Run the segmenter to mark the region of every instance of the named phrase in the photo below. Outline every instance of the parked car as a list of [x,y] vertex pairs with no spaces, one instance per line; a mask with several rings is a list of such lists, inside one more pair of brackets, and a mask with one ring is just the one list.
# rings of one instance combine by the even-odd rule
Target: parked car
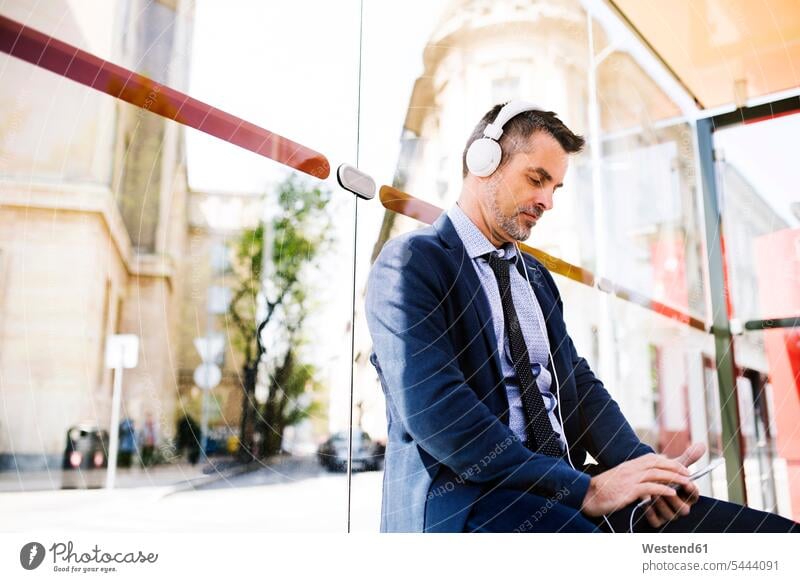
[[70,428],[67,432],[67,437],[62,466],[62,489],[81,488],[98,488],[103,487],[108,463],[108,432],[92,424],[80,424]]
[[[352,458],[352,471],[360,471],[381,470],[383,466],[385,446],[372,440],[367,433],[359,429],[353,429]],[[333,472],[347,471],[348,443],[348,431],[342,431],[334,434],[319,447],[317,454],[319,461],[323,467]]]

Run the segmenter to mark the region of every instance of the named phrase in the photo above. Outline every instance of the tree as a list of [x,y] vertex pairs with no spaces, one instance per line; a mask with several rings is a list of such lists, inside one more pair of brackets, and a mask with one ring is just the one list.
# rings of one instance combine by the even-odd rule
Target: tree
[[[300,363],[296,346],[292,345],[285,353],[280,363],[271,376],[269,395],[257,424],[261,438],[261,456],[273,455],[280,451],[283,433],[285,427],[294,425],[313,414],[317,414],[320,408],[319,403],[313,400],[313,395],[320,390],[321,385],[315,378],[316,369],[311,365]],[[308,402],[304,402],[303,395],[308,395]]]
[[[302,326],[310,310],[306,272],[333,243],[330,214],[326,210],[332,194],[328,191],[308,186],[292,175],[278,186],[278,212],[269,225],[273,243],[265,248],[265,225],[244,231],[234,244],[233,272],[236,281],[228,313],[234,331],[231,335],[232,347],[243,356],[243,404],[240,437],[240,452],[243,458],[263,457],[279,452],[283,430],[315,412],[315,402],[302,403],[304,392],[312,394],[321,387],[315,379],[315,368],[301,362],[300,349],[304,342]],[[255,389],[259,363],[263,362],[271,370],[267,402],[260,408],[255,401]],[[262,286],[265,252],[270,255],[263,321],[257,321],[257,298]],[[264,349],[258,340],[260,330],[262,338],[269,337],[270,353],[263,359]],[[255,452],[253,433],[257,430],[261,437],[261,446]]]

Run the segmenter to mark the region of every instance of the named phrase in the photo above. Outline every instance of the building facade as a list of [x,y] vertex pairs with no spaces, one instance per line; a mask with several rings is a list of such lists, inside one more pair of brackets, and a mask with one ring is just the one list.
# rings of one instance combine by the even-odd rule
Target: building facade
[[[190,191],[187,183],[186,156],[182,126],[5,55],[0,55],[4,89],[0,89],[0,406],[0,469],[60,468],[67,429],[81,421],[109,427],[113,373],[104,366],[105,343],[111,334],[135,334],[141,339],[138,367],[124,371],[121,418],[128,417],[139,427],[148,415],[154,417],[163,454],[169,457],[169,443],[178,417],[187,412],[199,422],[199,394],[191,374],[200,361],[192,340],[206,332],[210,320],[206,316],[207,288],[225,284],[225,271],[214,268],[211,257],[225,252],[228,239],[260,219],[259,198],[245,194]],[[106,2],[84,1],[42,3],[32,9],[19,3],[4,7],[4,14],[82,49],[150,77],[157,84],[188,91],[194,3],[183,0]],[[228,347],[222,384],[213,392],[211,422],[238,426],[242,398],[236,357]]]

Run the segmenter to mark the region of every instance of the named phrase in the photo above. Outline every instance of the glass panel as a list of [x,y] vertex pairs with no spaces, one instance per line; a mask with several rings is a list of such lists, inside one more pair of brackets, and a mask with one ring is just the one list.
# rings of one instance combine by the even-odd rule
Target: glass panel
[[703,271],[703,232],[700,226],[700,215],[694,180],[695,171],[690,126],[686,123],[607,140],[604,145],[603,198],[606,207],[607,275],[612,281],[686,314],[702,319],[705,312],[705,297]]
[[692,127],[682,119],[674,87],[662,87],[652,75],[652,65],[641,52],[633,49],[619,50],[619,46],[628,46],[618,28],[607,29],[598,21],[593,21],[595,82],[597,91],[598,175],[593,177],[588,167],[587,187],[592,188],[593,196],[585,196],[584,212],[602,222],[602,229],[593,233],[592,244],[587,244],[590,268],[628,290],[701,320],[705,317],[704,260],[701,203],[698,197]]
[[[594,367],[641,438],[662,454],[677,456],[692,442],[708,442],[709,433],[703,360],[714,356],[714,344],[706,329],[706,305],[704,236],[697,187],[692,127],[681,118],[681,109],[672,97],[674,89],[663,87],[640,50],[616,48],[627,45],[614,28],[607,29],[598,22],[594,27],[598,148],[594,161],[600,173],[592,178],[593,198],[588,211],[596,216],[592,264],[598,275],[621,291],[616,298],[597,294],[587,302],[577,326],[596,328],[598,361]],[[704,494],[712,492],[708,478],[699,483]]]
[[745,447],[745,470],[748,498],[753,504],[785,513],[800,506],[800,473],[797,468],[800,456],[794,435],[800,407],[800,357],[798,323],[800,316],[800,202],[796,188],[800,175],[796,164],[787,163],[784,152],[791,147],[800,128],[800,114],[717,131],[714,136],[725,248],[726,271],[730,293],[728,306],[733,328],[744,332],[734,337],[734,354],[739,373],[737,388]]
[[[613,297],[609,302],[612,318],[615,323],[613,339],[617,355],[617,381],[612,383],[598,375],[642,440],[658,451],[671,456],[678,456],[690,442],[705,442],[711,430],[706,415],[703,354],[713,355],[713,338],[708,334],[628,301]],[[586,359],[594,371],[600,369],[599,339],[600,315],[595,307],[597,291],[562,277],[556,277],[565,307],[565,322],[579,354]]]
[[[532,4],[479,2],[441,3],[441,10],[376,10],[376,2],[366,1],[361,147],[362,165],[381,184],[390,185],[421,201],[433,217],[456,202],[462,187],[462,153],[467,138],[480,117],[495,103],[513,98],[530,100],[554,111],[573,130],[588,137],[585,152],[572,158],[563,186],[554,197],[554,208],[537,224],[527,244],[586,270],[587,282],[598,267],[598,249],[605,254],[604,284],[614,284],[630,303],[564,277],[557,277],[569,328],[579,350],[619,402],[640,436],[660,450],[673,454],[690,439],[707,441],[702,353],[713,358],[713,345],[704,327],[705,301],[703,240],[696,189],[691,127],[679,118],[681,110],[629,54],[612,51],[597,68],[598,109],[597,166],[592,158],[586,13],[578,5],[550,2]],[[375,369],[369,361],[372,343],[361,311],[356,319],[356,416],[371,434],[386,438],[386,405]],[[365,204],[359,216],[360,251],[356,285],[362,297],[369,265],[387,240],[425,225],[419,219]],[[378,475],[366,473],[353,476],[353,529],[373,531],[379,522],[382,482]],[[614,39],[596,24],[595,35],[598,53]],[[403,54],[403,59],[381,68],[371,62]],[[387,157],[386,135],[402,136]],[[597,222],[598,203],[603,206],[605,221]],[[414,26],[402,27],[405,18],[414,18]],[[664,312],[678,312],[678,320],[663,316]],[[692,315],[692,327],[683,323]]]
[[[454,172],[459,159],[437,154],[429,159],[427,141],[409,128],[424,117],[430,104],[410,105],[424,81],[423,72],[423,52],[447,2],[418,0],[397,4],[365,0],[363,16],[364,33],[359,165],[374,178],[377,185],[393,185],[421,198],[441,205],[440,198],[454,189]],[[356,284],[357,296],[354,338],[355,342],[353,413],[355,427],[366,431],[382,450],[387,444],[386,403],[375,369],[369,360],[372,349],[372,340],[367,328],[364,310],[364,293],[371,263],[386,240],[401,232],[422,226],[419,222],[386,210],[377,199],[369,203],[359,202]],[[353,474],[351,498],[351,530],[376,532],[380,528],[383,481],[382,461],[378,471],[358,471]],[[435,164],[432,179],[420,176],[423,159]]]
[[[714,136],[728,271],[731,289],[732,315],[741,321],[800,316],[800,307],[792,298],[788,290],[796,289],[800,276],[796,270],[787,268],[794,264],[798,255],[797,230],[800,225],[800,205],[796,185],[800,179],[800,168],[786,162],[783,152],[800,129],[800,115],[792,115],[771,120],[717,131]],[[755,143],[761,144],[757,149],[751,146]]]
[[[355,161],[357,133],[359,2],[228,3],[204,2],[61,2],[37,5],[31,16],[18,5],[2,12],[97,55],[154,79],[154,100],[137,107],[14,57],[0,53],[0,397],[0,506],[4,527],[65,526],[71,530],[188,531],[211,526],[222,531],[345,531],[347,522],[347,448],[328,438],[348,428],[352,327],[354,196],[339,187],[333,173],[323,180],[277,163],[266,156],[286,157],[285,143],[262,131],[261,127],[323,154],[332,167]],[[122,370],[119,419],[112,419],[115,374],[105,362],[120,334],[139,336],[136,367]],[[240,119],[231,143],[158,116],[174,104],[170,88],[197,98],[172,116],[191,124],[205,110],[197,125],[212,132],[228,113]],[[87,492],[84,503],[66,504],[62,487],[105,487],[114,438],[117,432],[118,466],[108,504],[97,503],[99,492]],[[269,314],[262,336],[265,353],[257,369],[256,327]],[[297,42],[300,33],[315,42]]]

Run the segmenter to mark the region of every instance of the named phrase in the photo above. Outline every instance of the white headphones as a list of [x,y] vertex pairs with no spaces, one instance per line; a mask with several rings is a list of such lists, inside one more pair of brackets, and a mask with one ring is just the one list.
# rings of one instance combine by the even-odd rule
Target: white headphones
[[541,107],[527,101],[512,100],[502,107],[494,120],[486,126],[483,132],[484,137],[477,139],[470,144],[466,156],[466,164],[470,173],[480,177],[488,177],[496,170],[500,163],[502,156],[502,150],[499,144],[499,140],[503,133],[503,127],[511,119],[522,112],[541,109]]

